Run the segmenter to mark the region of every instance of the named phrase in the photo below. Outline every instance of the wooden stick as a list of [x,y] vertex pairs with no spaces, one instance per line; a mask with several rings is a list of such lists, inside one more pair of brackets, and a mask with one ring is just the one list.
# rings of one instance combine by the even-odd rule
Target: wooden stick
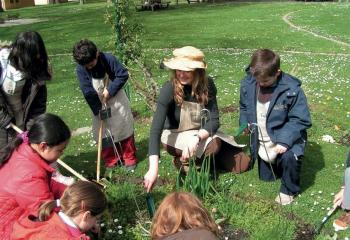
[[97,163],[96,180],[98,183],[100,180],[100,171],[101,159],[102,143],[102,136],[103,124],[103,120],[99,120],[101,121],[100,124],[98,139],[98,148]]
[[[57,159],[57,163],[63,167],[68,171],[81,180],[85,181],[89,181],[88,180],[76,171],[61,160],[59,159]],[[12,123],[10,123],[10,126],[18,133],[23,133],[23,131],[15,125]]]

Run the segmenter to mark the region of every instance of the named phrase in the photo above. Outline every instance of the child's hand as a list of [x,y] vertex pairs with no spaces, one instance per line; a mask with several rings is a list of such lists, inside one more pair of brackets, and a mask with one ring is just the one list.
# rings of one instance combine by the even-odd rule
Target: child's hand
[[243,134],[245,135],[249,135],[250,134],[250,130],[249,126],[247,127],[243,130]]
[[333,201],[334,205],[341,206],[341,205],[343,201],[344,192],[344,188],[342,188],[335,196]]
[[287,147],[285,147],[279,144],[277,144],[274,150],[275,150],[276,153],[281,154],[285,153],[287,151]]
[[103,99],[102,100],[103,103],[107,103],[110,98],[110,95],[107,89],[105,88],[102,94]]

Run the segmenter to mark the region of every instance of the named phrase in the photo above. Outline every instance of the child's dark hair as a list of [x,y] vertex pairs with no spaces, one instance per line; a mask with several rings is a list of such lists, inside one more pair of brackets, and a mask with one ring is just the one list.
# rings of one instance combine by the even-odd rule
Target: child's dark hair
[[[92,216],[96,216],[101,214],[106,208],[107,204],[107,200],[105,195],[101,189],[101,187],[94,183],[86,181],[78,181],[73,184],[66,189],[63,194],[60,200],[60,205],[61,211],[70,217],[74,217],[81,213],[86,211],[90,211]],[[56,200],[52,200],[44,203],[40,206],[38,215],[40,221],[46,221],[49,217],[54,209],[58,207]]]
[[[28,132],[28,138],[29,144],[38,144],[42,142],[46,142],[49,147],[52,147],[60,144],[66,141],[70,138],[71,134],[69,128],[61,118],[53,114],[47,113],[38,116],[34,119],[34,123],[30,128]],[[13,151],[18,148],[18,147],[23,141],[22,137],[17,136],[13,141],[9,142],[7,146],[0,150],[0,168],[9,159]]]
[[97,51],[98,51],[96,45],[91,41],[87,39],[82,39],[74,45],[73,50],[73,57],[76,62],[81,65],[85,65],[91,62],[95,59],[96,59]]
[[252,56],[251,58],[250,69],[251,74],[255,77],[271,77],[275,75],[278,71],[280,68],[280,57],[271,50],[267,49],[260,49],[256,51],[255,51]]
[[9,60],[12,66],[23,73],[26,79],[37,80],[51,80],[51,73],[48,62],[48,57],[44,43],[42,38],[38,32],[32,31],[28,31],[19,33],[14,41],[11,46],[11,50],[9,56]]

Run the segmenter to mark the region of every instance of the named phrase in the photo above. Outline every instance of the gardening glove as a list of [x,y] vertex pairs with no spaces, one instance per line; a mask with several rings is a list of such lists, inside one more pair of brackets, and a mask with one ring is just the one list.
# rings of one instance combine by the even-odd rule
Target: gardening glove
[[342,188],[335,196],[333,201],[334,205],[341,206],[341,205],[343,201],[344,191],[344,187],[342,187]]

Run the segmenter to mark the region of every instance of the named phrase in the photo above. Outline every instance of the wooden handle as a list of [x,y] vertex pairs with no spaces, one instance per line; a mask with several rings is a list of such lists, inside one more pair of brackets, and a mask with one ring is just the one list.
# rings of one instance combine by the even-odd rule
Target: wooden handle
[[101,160],[102,144],[102,136],[103,124],[103,120],[99,120],[101,121],[100,124],[98,139],[98,147],[97,164],[96,177],[96,181],[99,182],[100,180],[100,170]]
[[[63,167],[68,171],[81,180],[85,181],[89,181],[88,180],[72,168],[61,160],[59,159],[57,159],[57,163]],[[12,123],[10,123],[10,125],[15,131],[19,133],[23,133],[23,131],[15,125]]]

